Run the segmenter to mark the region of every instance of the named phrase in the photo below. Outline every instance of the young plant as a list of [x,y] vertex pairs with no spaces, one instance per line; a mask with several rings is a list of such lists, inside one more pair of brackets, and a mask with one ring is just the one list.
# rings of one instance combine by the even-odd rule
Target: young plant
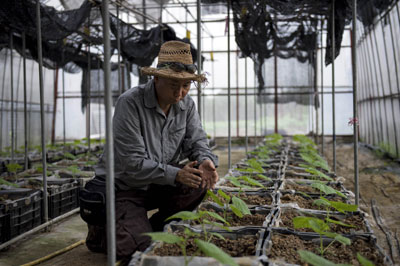
[[[340,243],[345,245],[349,245],[351,244],[351,240],[350,239],[345,237],[340,234],[329,232],[329,225],[319,218],[302,216],[297,216],[299,217],[294,217],[292,221],[295,229],[302,228],[308,228],[319,234],[320,239],[320,243],[319,252],[323,257],[325,251],[336,241],[340,242]],[[325,249],[323,243],[323,242],[323,236],[327,236],[327,237],[332,239],[332,240]]]
[[16,179],[16,177],[17,171],[23,169],[23,168],[20,164],[16,163],[10,163],[6,165],[7,170],[11,175],[14,179],[15,181]]
[[251,215],[251,213],[247,206],[245,202],[239,198],[235,196],[231,197],[224,192],[220,189],[217,192],[221,197],[224,200],[221,200],[210,190],[207,191],[207,195],[216,203],[221,207],[223,208],[223,214],[225,222],[227,219],[227,214],[228,210],[231,210],[234,214],[240,218],[241,218],[245,215]]
[[348,203],[333,201],[327,200],[327,199],[321,196],[320,197],[320,198],[314,201],[313,204],[324,207],[327,214],[325,218],[325,222],[332,223],[347,227],[354,227],[353,225],[347,224],[344,223],[330,218],[330,209],[332,208],[342,213],[350,212],[354,212],[358,210],[358,205],[346,204]]
[[[267,188],[262,184],[256,180],[248,176],[241,176],[239,177],[225,177],[235,186],[241,188],[246,188],[259,187],[265,189]],[[269,179],[268,181],[270,181]],[[242,184],[243,183],[245,184]]]

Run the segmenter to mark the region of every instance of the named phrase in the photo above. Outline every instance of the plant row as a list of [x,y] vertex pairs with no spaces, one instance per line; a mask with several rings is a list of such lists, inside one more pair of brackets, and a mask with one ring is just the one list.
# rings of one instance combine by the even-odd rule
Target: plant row
[[205,198],[198,208],[192,212],[182,211],[168,218],[171,222],[164,228],[164,232],[147,233],[154,241],[146,251],[134,254],[130,265],[204,265],[218,262],[225,265],[251,264],[256,265],[384,265],[392,264],[377,244],[370,226],[365,218],[366,214],[353,204],[354,194],[343,186],[344,177],[339,177],[332,173],[325,159],[319,155],[315,145],[312,140],[302,135],[297,135],[290,139],[284,139],[279,134],[266,136],[264,141],[244,159],[235,165],[224,178],[219,181],[215,190],[209,190]]

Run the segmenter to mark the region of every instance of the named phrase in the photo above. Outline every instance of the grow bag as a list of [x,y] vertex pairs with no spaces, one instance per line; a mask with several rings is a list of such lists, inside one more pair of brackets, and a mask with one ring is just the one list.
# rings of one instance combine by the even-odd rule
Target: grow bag
[[[262,251],[264,262],[272,266],[280,266],[299,265],[305,263],[300,261],[295,262],[298,250],[310,248],[315,252],[315,248],[318,248],[320,241],[319,235],[308,233],[294,232],[294,231],[282,228],[271,228],[266,231],[266,238],[263,244]],[[378,263],[373,261],[376,266],[383,265],[393,265],[390,259],[377,244],[376,238],[372,235],[368,234],[363,235],[359,234],[357,235],[345,235],[351,240],[352,244],[339,251],[341,252],[345,251],[352,255],[352,258],[349,258],[346,253],[341,254],[337,253],[333,256],[339,256],[344,261],[340,261],[340,263],[348,263],[352,264],[352,261],[357,260],[356,257],[357,252],[359,252],[368,259],[372,260],[373,257],[378,258]],[[279,254],[279,250],[278,246],[282,246],[282,249],[286,251],[283,253],[290,258],[282,258],[281,256],[275,257],[274,254]],[[274,236],[282,237],[283,241],[278,245],[274,246],[273,239]],[[324,246],[326,246],[333,240],[326,237],[322,237]],[[298,241],[305,244],[300,247]],[[370,255],[370,251],[375,254]],[[277,251],[272,249],[277,248]]]

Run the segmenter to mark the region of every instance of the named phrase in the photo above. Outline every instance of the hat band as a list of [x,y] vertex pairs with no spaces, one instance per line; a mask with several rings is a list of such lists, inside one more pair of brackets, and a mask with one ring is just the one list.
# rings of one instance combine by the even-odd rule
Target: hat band
[[197,66],[194,64],[185,64],[177,62],[162,62],[164,63],[159,63],[157,66],[158,69],[164,69],[169,68],[173,70],[173,71],[180,72],[185,71],[189,73],[194,74],[197,70]]

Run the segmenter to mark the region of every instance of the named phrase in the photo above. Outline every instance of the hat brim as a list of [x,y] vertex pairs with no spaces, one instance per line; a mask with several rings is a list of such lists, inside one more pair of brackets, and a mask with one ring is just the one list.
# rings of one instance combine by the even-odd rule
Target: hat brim
[[165,78],[175,79],[182,80],[191,80],[199,82],[204,82],[207,80],[204,74],[200,74],[200,75],[196,74],[192,74],[188,72],[185,71],[177,72],[171,69],[161,69],[150,67],[142,67],[140,70],[143,76],[144,75],[148,75],[160,77]]

